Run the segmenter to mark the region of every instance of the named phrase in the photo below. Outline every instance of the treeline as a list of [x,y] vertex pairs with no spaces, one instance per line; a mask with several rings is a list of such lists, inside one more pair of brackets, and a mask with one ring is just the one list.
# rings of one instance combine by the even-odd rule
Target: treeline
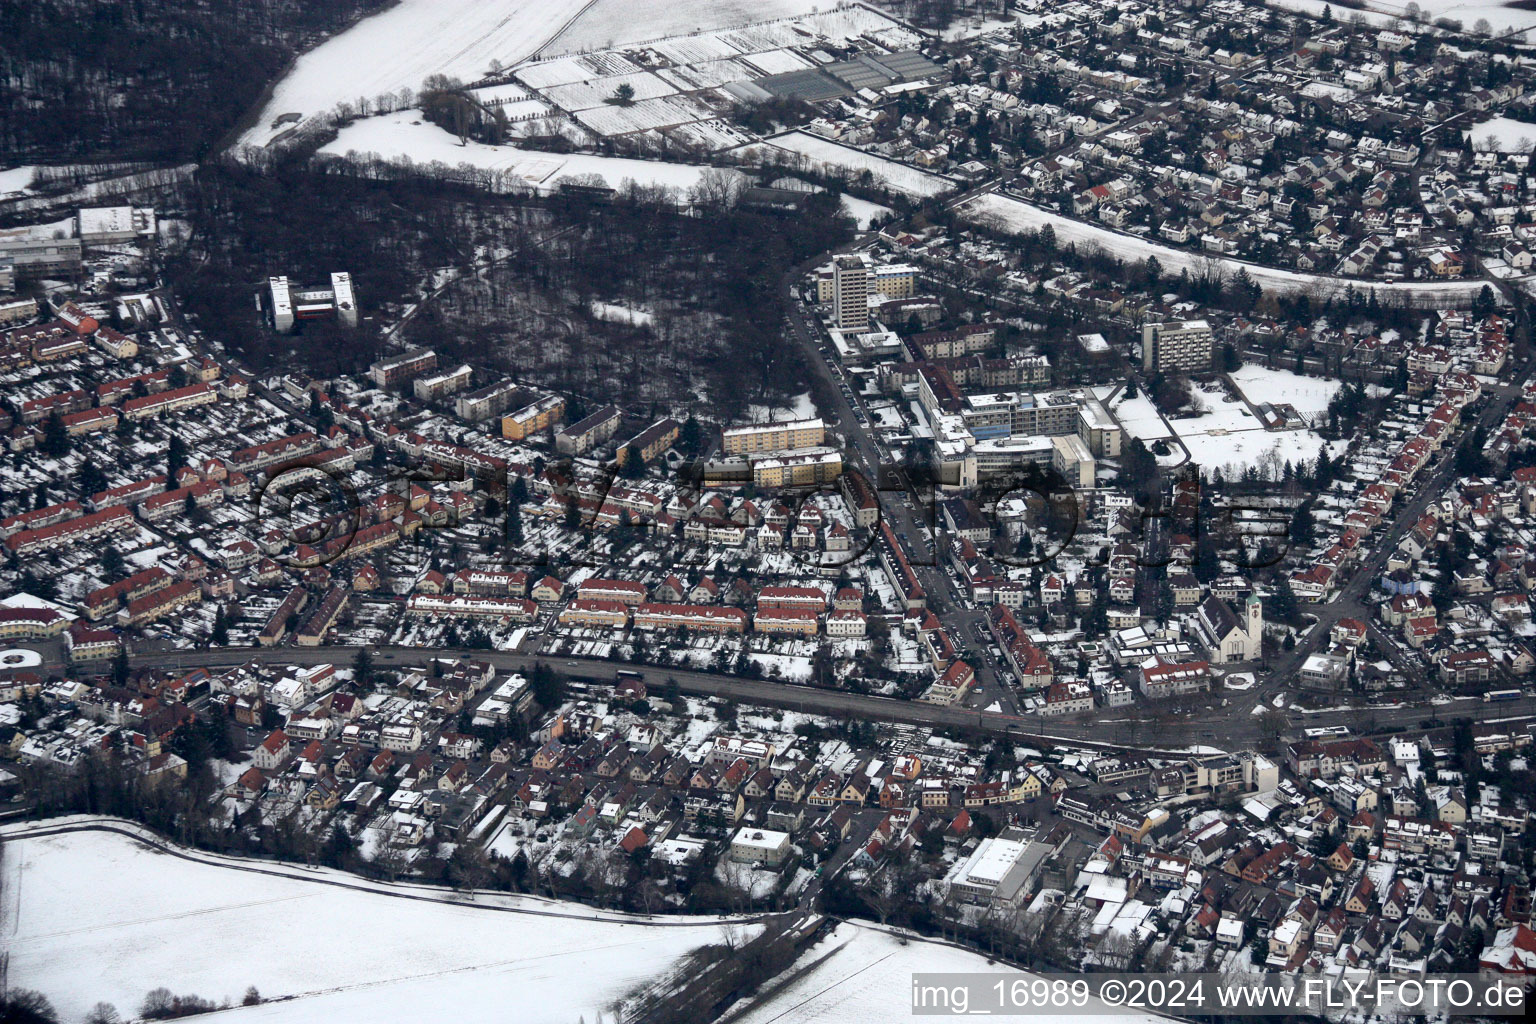
[[177,160],[202,158],[247,112],[293,56],[350,24],[354,19],[389,5],[387,0],[0,0],[0,109],[0,147],[12,162],[49,162],[85,158],[120,160]]

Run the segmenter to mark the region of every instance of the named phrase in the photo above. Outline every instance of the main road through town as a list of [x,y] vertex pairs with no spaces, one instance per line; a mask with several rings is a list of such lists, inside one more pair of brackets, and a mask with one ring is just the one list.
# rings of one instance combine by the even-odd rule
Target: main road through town
[[[655,666],[631,666],[621,662],[470,649],[379,648],[371,648],[376,668],[424,667],[432,657],[459,657],[486,661],[499,671],[526,672],[538,661],[576,679],[611,680],[617,671],[632,668],[642,672],[654,695],[667,680],[675,680],[680,691],[831,716],[968,730],[1027,743],[1034,740],[1110,750],[1131,749],[1151,753],[1179,754],[1186,745],[1168,748],[1147,743],[1110,741],[1116,730],[1101,719],[1103,712],[1053,718],[942,706],[788,683]],[[1417,729],[1425,719],[1471,715],[1485,720],[1536,716],[1536,699],[1526,698],[1493,705],[1473,700],[1433,706],[1403,706],[1315,713],[1299,717],[1295,729],[1346,724],[1358,732]],[[254,661],[275,666],[329,664],[345,667],[353,663],[358,647],[336,646],[264,648],[216,648],[135,655],[130,661],[135,668],[186,671],[199,667],[234,667]],[[1254,747],[1263,738],[1257,716],[1235,702],[1232,706],[1201,713],[1198,725],[1215,736],[1203,743],[1233,750]],[[1145,735],[1152,736],[1161,728],[1149,722]]]

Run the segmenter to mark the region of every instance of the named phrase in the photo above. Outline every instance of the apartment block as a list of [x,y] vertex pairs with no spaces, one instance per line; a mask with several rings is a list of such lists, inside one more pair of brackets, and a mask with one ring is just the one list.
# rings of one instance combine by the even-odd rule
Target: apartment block
[[723,435],[723,451],[728,455],[790,450],[819,446],[824,443],[825,430],[823,421],[819,417],[799,420],[768,423],[727,429]]
[[413,382],[413,389],[416,399],[423,401],[432,401],[457,392],[469,386],[473,376],[471,368],[465,363],[447,372],[419,378]]
[[1209,324],[1202,319],[1188,321],[1147,324],[1143,326],[1142,347],[1143,370],[1155,372],[1198,372],[1210,369],[1213,347],[1213,335]]
[[379,388],[386,388],[431,372],[437,368],[437,357],[435,352],[429,349],[416,349],[377,361],[370,366],[368,376]]
[[555,444],[558,452],[568,455],[581,455],[612,438],[616,433],[622,421],[622,414],[618,407],[610,405],[602,408],[573,424],[565,426],[555,433]]
[[503,438],[519,440],[553,427],[564,415],[565,401],[561,396],[551,395],[535,398],[504,416],[501,422]]
[[627,461],[632,452],[637,452],[644,462],[648,464],[653,462],[677,440],[681,425],[675,420],[669,418],[658,421],[621,445],[618,451],[618,460],[621,466]]

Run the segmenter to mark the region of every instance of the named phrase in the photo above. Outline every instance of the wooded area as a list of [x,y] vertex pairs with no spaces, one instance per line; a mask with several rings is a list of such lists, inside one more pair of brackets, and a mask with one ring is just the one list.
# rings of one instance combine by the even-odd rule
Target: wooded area
[[351,23],[358,16],[387,7],[389,0],[0,0],[0,148],[13,163],[71,160],[184,160],[204,157],[254,106],[267,83],[274,80],[292,57]]
[[[497,196],[431,177],[386,181],[311,172],[296,161],[260,174],[231,161],[204,168],[186,194],[195,243],[171,259],[169,271],[187,309],[259,369],[296,360],[317,375],[357,371],[379,355],[380,335],[368,326],[352,332],[328,323],[304,323],[297,338],[275,335],[263,323],[252,300],[269,274],[285,274],[297,281],[324,280],[334,269],[352,272],[366,319],[394,321],[435,269],[478,267],[431,299],[401,332],[401,342],[437,348],[444,360],[466,359],[597,402],[673,407],[698,404],[731,418],[753,405],[788,399],[807,376],[794,366],[799,354],[782,340],[785,271],[851,237],[852,223],[839,215],[834,193],[811,195],[805,215],[791,218],[729,206],[730,195],[700,193],[692,210],[680,209],[674,194],[633,187],[610,198]],[[597,315],[614,307],[645,311],[627,322]]]

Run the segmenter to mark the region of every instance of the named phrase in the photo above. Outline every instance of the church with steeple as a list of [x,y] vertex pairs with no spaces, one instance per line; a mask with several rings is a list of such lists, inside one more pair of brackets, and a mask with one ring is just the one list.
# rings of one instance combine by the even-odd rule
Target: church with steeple
[[1208,597],[1198,608],[1195,620],[1195,629],[1198,637],[1209,653],[1209,661],[1215,665],[1256,660],[1262,655],[1263,613],[1261,600],[1255,594],[1246,599],[1241,617],[1226,601],[1214,596]]

